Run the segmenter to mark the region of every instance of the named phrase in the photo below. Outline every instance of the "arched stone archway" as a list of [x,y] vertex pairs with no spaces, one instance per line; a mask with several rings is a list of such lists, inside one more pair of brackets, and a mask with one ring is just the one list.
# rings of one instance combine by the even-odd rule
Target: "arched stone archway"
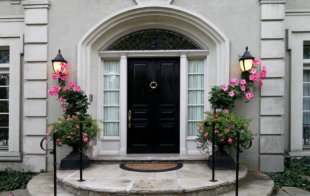
[[[97,109],[101,107],[100,97],[96,96],[101,89],[97,82],[100,78],[100,66],[102,66],[102,57],[99,53],[118,40],[131,33],[143,30],[152,29],[160,29],[177,32],[191,39],[200,47],[207,57],[205,61],[206,66],[207,85],[206,90],[210,90],[210,86],[227,83],[229,79],[229,41],[225,35],[214,25],[208,20],[202,16],[191,12],[182,8],[171,5],[148,5],[140,5],[124,10],[122,10],[115,14],[104,19],[92,28],[85,35],[78,44],[78,53],[77,76],[78,84],[89,94],[95,95],[93,102],[90,108],[90,113],[102,120]],[[120,135],[104,143],[105,147],[100,147],[103,149],[112,148],[105,154],[126,154],[126,136],[127,103],[125,104],[127,97],[127,89],[125,86],[120,95]],[[180,125],[181,129],[180,142],[180,154],[190,154],[189,150],[185,149],[189,145],[186,140],[186,124]],[[128,55],[128,51],[122,51],[115,53],[108,51],[105,58],[119,58],[120,64],[127,65],[126,55]],[[181,96],[180,113],[180,122],[186,122],[187,100]],[[181,65],[187,65],[187,57],[193,52],[189,50],[180,50],[173,53],[181,58]],[[180,77],[186,76],[186,68],[181,68],[181,73]],[[127,75],[127,68],[121,70],[121,74]],[[181,87],[188,84],[181,80]],[[127,77],[123,77],[123,83],[127,83]],[[165,50],[161,53],[155,55],[166,55]],[[145,51],[138,51],[143,56]],[[183,92],[188,90],[184,87]],[[99,149],[97,153],[101,154]],[[191,142],[194,142],[193,137]]]

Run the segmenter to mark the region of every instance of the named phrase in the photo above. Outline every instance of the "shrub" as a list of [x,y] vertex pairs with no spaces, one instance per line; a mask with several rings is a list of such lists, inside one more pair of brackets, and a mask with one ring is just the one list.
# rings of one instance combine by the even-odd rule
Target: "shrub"
[[18,171],[8,168],[4,170],[0,170],[0,191],[9,191],[18,189],[22,189],[26,187],[30,179],[38,173],[30,172],[24,172]]

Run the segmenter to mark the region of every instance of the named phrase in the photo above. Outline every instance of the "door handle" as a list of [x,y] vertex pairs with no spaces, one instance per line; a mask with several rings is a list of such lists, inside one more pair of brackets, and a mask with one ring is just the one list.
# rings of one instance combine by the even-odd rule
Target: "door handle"
[[131,125],[132,113],[130,109],[128,112],[128,128],[131,128]]

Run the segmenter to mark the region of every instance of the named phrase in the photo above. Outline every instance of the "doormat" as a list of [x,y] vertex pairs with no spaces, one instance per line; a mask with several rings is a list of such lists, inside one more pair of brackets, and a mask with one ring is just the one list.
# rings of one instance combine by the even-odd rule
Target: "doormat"
[[175,170],[179,169],[183,167],[183,164],[181,163],[121,163],[120,166],[120,168],[128,171],[145,172],[162,172]]

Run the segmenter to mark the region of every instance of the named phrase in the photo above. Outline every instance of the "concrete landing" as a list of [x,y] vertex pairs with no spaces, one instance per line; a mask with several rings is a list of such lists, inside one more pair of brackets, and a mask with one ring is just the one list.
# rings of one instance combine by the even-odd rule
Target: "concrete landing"
[[[211,171],[205,164],[189,163],[185,163],[183,168],[174,171],[150,173],[144,172],[140,172],[126,171],[119,168],[119,164],[101,164],[92,165],[83,171],[84,182],[79,182],[79,171],[58,171],[58,196],[65,196],[79,195],[84,196],[97,196],[102,195],[106,196],[115,195],[133,195],[137,196],[148,195],[156,195],[175,196],[179,195],[186,196],[213,196],[217,195],[230,196],[234,195],[235,181],[235,170],[216,170],[216,176],[217,182],[210,182],[211,176]],[[259,174],[255,175],[248,175],[246,167],[241,167],[240,172],[240,181],[239,196],[246,196],[250,195],[257,196],[265,196],[270,194],[273,186],[273,181],[264,175]],[[53,196],[53,188],[52,173],[38,175],[28,183],[28,190],[31,196]]]

